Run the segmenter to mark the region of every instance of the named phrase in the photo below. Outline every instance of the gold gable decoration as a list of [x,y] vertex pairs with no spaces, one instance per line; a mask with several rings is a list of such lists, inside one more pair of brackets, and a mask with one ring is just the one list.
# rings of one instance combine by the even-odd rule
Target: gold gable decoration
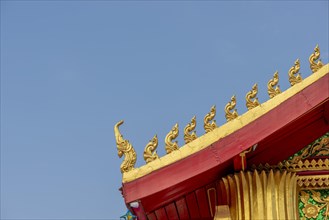
[[318,158],[324,156],[329,156],[329,132],[324,135],[309,145],[298,152],[287,160],[282,162],[280,162],[276,165],[262,164],[257,165],[252,165],[252,170],[263,170],[278,169],[282,171],[285,170],[293,172],[297,172],[306,170],[315,171],[325,170],[329,170],[329,158]]
[[[309,219],[329,219],[329,173],[328,175],[329,167],[329,132],[324,135],[289,158],[285,161],[281,162],[276,165],[272,166],[268,164],[263,165],[261,164],[257,166],[253,165],[251,170],[255,170],[269,172],[272,170],[276,170],[278,172],[290,172],[304,174],[297,176],[296,184],[299,189],[299,213],[300,219],[306,220]],[[313,174],[309,174],[310,170]]]

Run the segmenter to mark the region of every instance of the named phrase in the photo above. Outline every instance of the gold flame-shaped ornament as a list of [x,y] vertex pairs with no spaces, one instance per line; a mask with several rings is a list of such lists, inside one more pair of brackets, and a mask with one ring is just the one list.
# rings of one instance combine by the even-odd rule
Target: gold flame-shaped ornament
[[300,68],[300,63],[299,59],[297,59],[294,64],[294,66],[292,66],[289,70],[288,74],[289,78],[289,83],[290,81],[291,86],[295,86],[294,85],[301,82],[302,80],[302,78],[299,72]]
[[277,70],[274,74],[272,79],[270,79],[267,85],[269,97],[272,98],[281,93],[281,91],[279,85],[277,85],[279,81],[279,77],[278,72]]
[[184,139],[186,144],[189,143],[197,138],[196,132],[194,131],[193,131],[196,127],[196,116],[195,116],[190,120],[192,121],[188,124],[187,125],[184,129]]
[[[225,109],[225,116],[228,122],[229,121],[230,121],[238,117],[237,109],[235,109],[234,108],[236,107],[236,97],[234,94],[231,98],[231,101],[226,104],[224,111]],[[232,111],[233,109],[235,110],[233,111]]]
[[168,134],[166,135],[165,140],[165,147],[167,154],[168,154],[174,151],[179,149],[179,147],[177,141],[173,142],[172,141],[176,138],[178,137],[179,132],[178,128],[178,124],[176,123]]
[[[246,100],[246,108],[247,106],[248,110],[250,110],[256,107],[257,106],[261,105],[260,104],[257,97],[256,96],[258,92],[258,87],[257,83],[255,84],[254,84],[251,90],[247,93],[245,98]],[[253,99],[255,100],[252,100]]]
[[311,69],[313,73],[319,70],[324,65],[321,61],[320,56],[320,50],[318,45],[316,45],[316,47],[314,49],[314,53],[311,54],[309,58],[310,68]]
[[121,120],[114,126],[114,132],[116,140],[117,147],[118,153],[119,158],[123,157],[124,155],[124,159],[120,167],[121,169],[121,173],[129,172],[130,171],[135,168],[134,167],[137,159],[137,157],[136,153],[133,147],[129,142],[128,140],[125,140],[119,130],[119,126],[123,124],[124,122],[125,121]]
[[[212,106],[210,111],[204,118],[204,128],[206,133],[207,133],[215,129],[216,127],[217,129],[216,120],[213,120],[214,119],[216,115],[216,106]],[[214,121],[210,122],[212,120]]]
[[155,160],[159,158],[158,153],[157,155],[156,149],[158,145],[158,139],[156,134],[149,142],[146,146],[144,150],[144,155],[143,153],[144,159],[145,160],[147,164],[148,163]]

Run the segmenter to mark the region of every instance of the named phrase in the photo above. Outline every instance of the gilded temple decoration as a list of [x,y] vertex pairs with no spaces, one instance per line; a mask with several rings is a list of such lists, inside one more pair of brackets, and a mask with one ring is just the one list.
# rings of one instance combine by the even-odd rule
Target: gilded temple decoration
[[173,142],[172,141],[176,138],[178,137],[179,132],[178,128],[178,124],[176,123],[168,134],[166,135],[165,140],[165,147],[167,154],[168,154],[174,151],[179,149],[179,147],[177,141]]
[[314,49],[314,53],[311,54],[309,58],[310,68],[311,69],[313,73],[317,71],[322,67],[323,67],[323,64],[319,58],[320,58],[320,50],[318,45],[316,45],[316,47]]
[[279,78],[278,72],[277,70],[274,74],[272,79],[270,79],[267,85],[269,97],[272,98],[281,93],[281,91],[278,84]]
[[124,159],[120,167],[121,169],[121,173],[124,173],[134,169],[134,168],[136,161],[137,158],[136,153],[133,147],[129,142],[129,141],[124,139],[121,133],[120,134],[119,126],[123,124],[124,122],[125,121],[121,120],[114,126],[114,132],[116,140],[117,148],[118,152],[118,156],[121,158],[123,155],[124,157]]
[[273,169],[282,172],[291,172],[299,174],[297,177],[297,185],[300,190],[299,193],[299,215],[301,220],[314,219],[318,220],[329,219],[329,173],[328,175],[329,167],[329,132],[301,150],[287,160],[279,163],[278,165],[260,164],[257,166],[252,165],[252,169],[268,172]]
[[305,170],[314,171],[329,170],[329,158],[325,158],[329,155],[329,132],[323,136],[315,141],[311,144],[307,146],[287,160],[272,166],[266,163],[265,165],[260,164],[257,166],[253,165],[252,167],[253,169],[262,170],[277,169],[282,170],[286,170],[294,172],[297,172]]
[[288,74],[289,78],[289,81],[291,85],[292,86],[302,81],[302,78],[299,72],[300,68],[300,63],[299,59],[297,59],[294,64],[294,66],[292,66],[289,70]]
[[305,175],[307,176],[299,176],[298,179],[297,183],[300,188],[303,189],[319,189],[324,188],[329,189],[329,175],[313,175],[309,176]]
[[301,151],[301,154],[294,155],[288,162],[292,163],[296,163],[300,161],[309,157],[328,155],[329,155],[329,133],[327,133],[327,134],[317,140],[313,143],[309,145]]
[[[216,120],[213,120],[214,119],[216,115],[216,106],[212,106],[210,111],[204,118],[204,128],[206,133],[207,133],[215,129],[216,127],[217,129]],[[210,122],[212,120],[214,121]]]
[[302,207],[301,208],[302,214],[301,219],[329,219],[329,195],[326,191],[322,190],[317,190],[309,189],[307,190],[302,190],[300,193],[300,198]]
[[[246,105],[249,111],[250,110],[254,108],[259,105],[260,105],[260,104],[257,97],[256,96],[258,92],[258,87],[257,83],[255,84],[254,84],[251,90],[247,93],[245,98],[246,100]],[[255,100],[252,100],[253,99]]]
[[159,156],[157,154],[156,149],[158,145],[158,139],[156,134],[149,142],[146,146],[144,150],[144,155],[143,153],[144,159],[145,160],[147,164],[148,163],[154,160],[159,158]]
[[189,122],[188,124],[184,129],[184,139],[186,144],[196,139],[197,137],[196,132],[194,130],[196,127],[196,116],[194,116],[191,120],[190,124]]
[[[236,97],[235,95],[231,97],[231,101],[227,104],[226,105],[224,111],[225,109],[225,116],[228,122],[229,121],[230,121],[236,118],[237,117],[238,117],[237,109],[235,109],[234,108],[235,108],[236,104]],[[234,110],[234,112],[233,110],[232,112],[233,108]]]
[[245,172],[241,171],[233,175],[229,175],[221,179],[220,183],[224,188],[224,192],[226,192],[227,204],[229,204],[230,215],[232,219],[298,219],[298,210],[297,199],[298,195],[296,182],[297,178],[296,174],[285,171],[285,172],[269,170],[269,172],[262,171],[260,172],[256,171],[252,172],[249,171]]
[[320,159],[322,158],[316,160],[314,159],[309,159],[301,160],[297,162],[293,163],[290,161],[279,162],[278,165],[274,165],[272,166],[267,163],[265,165],[261,164],[260,163],[257,167],[256,165],[252,165],[252,169],[261,170],[277,169],[281,170],[285,170],[295,172],[303,171],[306,169],[310,171],[314,171],[329,170],[329,159],[327,158]]

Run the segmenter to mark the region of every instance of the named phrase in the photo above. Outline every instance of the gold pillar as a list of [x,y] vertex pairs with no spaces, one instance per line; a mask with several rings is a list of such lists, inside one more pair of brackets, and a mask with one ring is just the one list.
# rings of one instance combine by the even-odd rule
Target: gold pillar
[[[221,180],[225,187],[228,200],[230,213],[230,218],[235,219],[299,219],[297,203],[298,205],[297,181],[297,177],[295,173],[276,171],[270,170],[269,172],[263,171],[259,172],[255,170],[254,172],[241,172],[225,177]],[[223,219],[221,218],[215,218],[216,219]]]

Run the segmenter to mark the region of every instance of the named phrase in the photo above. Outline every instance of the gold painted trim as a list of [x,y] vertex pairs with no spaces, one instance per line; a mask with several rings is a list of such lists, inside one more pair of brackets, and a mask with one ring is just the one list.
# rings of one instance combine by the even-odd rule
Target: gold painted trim
[[302,189],[329,189],[329,175],[308,175],[306,176],[298,176],[297,181],[298,186]]
[[[215,188],[213,187],[208,189],[207,190],[207,195],[209,207],[211,215],[212,218],[214,215],[214,214],[212,210],[212,204],[210,198],[210,191],[214,191],[215,199],[216,202],[214,203],[217,203],[217,193]],[[216,204],[214,204],[215,206],[216,208]]]
[[250,123],[256,120],[260,117],[264,115],[288,99],[320,79],[329,73],[329,64],[327,64],[320,69],[320,70],[313,74],[308,77],[301,82],[289,88],[282,93],[265,102],[261,105],[253,109],[248,111],[242,115],[231,121],[215,129],[211,132],[205,134],[201,136],[192,142],[186,144],[177,150],[171,153],[153,161],[145,165],[130,171],[123,174],[122,182],[124,183],[129,182],[144,176],[150,173],[175,162],[191,155],[207,147],[218,140],[227,136],[240,129]]
[[285,170],[293,172],[298,172],[307,170],[310,171],[318,171],[329,170],[329,159],[325,158],[327,159],[316,159],[318,160],[312,159],[308,159],[301,161],[301,160],[295,163],[292,163],[288,161],[284,162],[280,162],[278,165],[274,165],[272,166],[267,163],[265,165],[259,164],[258,166],[254,165],[253,164],[251,168],[254,170],[265,170],[274,169]]

